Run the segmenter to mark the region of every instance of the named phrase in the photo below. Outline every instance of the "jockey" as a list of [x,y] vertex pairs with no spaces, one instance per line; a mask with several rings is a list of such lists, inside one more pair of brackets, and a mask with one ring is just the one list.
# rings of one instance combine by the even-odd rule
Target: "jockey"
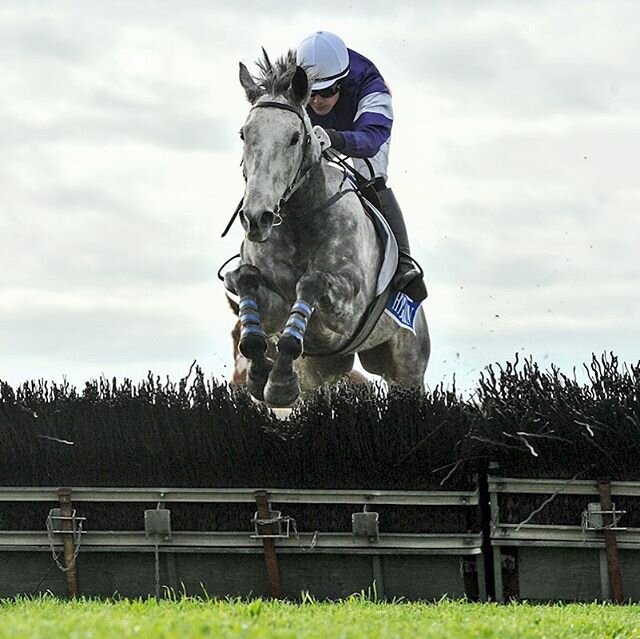
[[382,212],[398,241],[399,261],[393,284],[399,290],[403,290],[415,301],[422,301],[427,295],[422,271],[410,255],[408,236],[402,212],[392,190],[386,185],[389,148],[393,116],[391,94],[382,76],[372,62],[360,54],[346,47],[341,38],[327,31],[318,31],[305,38],[297,48],[297,64],[311,69],[315,77],[307,110],[317,136],[324,150],[331,148],[353,159],[354,168],[365,175],[370,175],[365,158],[369,160],[374,172],[374,187],[382,208]]

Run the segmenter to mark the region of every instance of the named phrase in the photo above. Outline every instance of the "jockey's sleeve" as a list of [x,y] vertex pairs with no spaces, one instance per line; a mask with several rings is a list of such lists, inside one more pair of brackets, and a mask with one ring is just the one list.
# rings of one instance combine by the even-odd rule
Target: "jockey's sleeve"
[[363,96],[359,102],[352,129],[342,131],[345,143],[342,152],[351,157],[362,158],[373,157],[390,137],[393,120],[391,97],[387,92],[373,92]]

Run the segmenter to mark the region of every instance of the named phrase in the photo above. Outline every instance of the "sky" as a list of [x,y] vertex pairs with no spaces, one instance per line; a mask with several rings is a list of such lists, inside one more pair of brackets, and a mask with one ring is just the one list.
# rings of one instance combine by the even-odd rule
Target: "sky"
[[101,376],[141,380],[149,372],[178,381],[196,360],[207,375],[228,380],[232,364],[230,334],[234,321],[216,273],[224,260],[238,252],[243,230],[237,224],[225,239],[219,237],[243,192],[238,131],[250,106],[238,81],[239,60],[253,71],[262,46],[275,58],[318,29],[333,31],[376,64],[392,89],[395,113],[389,181],[404,211],[414,254],[425,269],[430,296],[425,303],[433,344],[426,384],[472,389],[486,365],[513,360],[516,353],[567,372],[610,350],[631,364],[640,360],[640,295],[640,176],[637,157],[640,140],[640,4],[634,0],[449,1],[379,2],[224,2],[217,0],[56,1],[2,0],[0,18],[0,379],[15,385],[30,379],[67,380],[76,385]]

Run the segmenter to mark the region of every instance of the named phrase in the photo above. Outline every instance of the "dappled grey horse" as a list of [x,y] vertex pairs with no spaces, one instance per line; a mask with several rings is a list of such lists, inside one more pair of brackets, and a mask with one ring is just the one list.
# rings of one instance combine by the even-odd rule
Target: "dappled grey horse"
[[[272,64],[266,55],[258,64],[261,74],[255,80],[241,62],[240,81],[252,106],[240,134],[244,141],[243,166],[246,188],[239,213],[245,233],[239,268],[225,274],[225,285],[239,296],[242,328],[240,350],[249,361],[247,386],[253,396],[273,406],[290,406],[301,393],[337,380],[353,368],[355,350],[348,346],[376,294],[376,284],[383,253],[373,225],[342,171],[324,160],[305,108],[310,95],[310,81],[306,70],[296,64],[294,51]],[[401,327],[387,314],[382,314],[366,340],[356,349],[365,370],[382,376],[388,383],[421,388],[431,348],[423,308],[418,309],[414,332]]]

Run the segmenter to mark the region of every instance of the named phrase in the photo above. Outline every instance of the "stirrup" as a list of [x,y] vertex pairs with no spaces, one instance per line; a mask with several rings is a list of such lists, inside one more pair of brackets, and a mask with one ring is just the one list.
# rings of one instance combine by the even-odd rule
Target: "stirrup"
[[[416,260],[406,253],[401,253],[398,265],[398,270],[394,276],[392,283],[395,289],[406,293],[413,301],[418,303],[427,298],[428,294],[424,278],[424,274],[423,270]],[[401,271],[403,257],[410,260],[413,266]],[[405,261],[404,266],[408,266]]]
[[427,298],[428,294],[422,274],[416,269],[412,269],[404,273],[397,275],[394,279],[392,283],[395,289],[405,293],[415,302],[421,302]]

